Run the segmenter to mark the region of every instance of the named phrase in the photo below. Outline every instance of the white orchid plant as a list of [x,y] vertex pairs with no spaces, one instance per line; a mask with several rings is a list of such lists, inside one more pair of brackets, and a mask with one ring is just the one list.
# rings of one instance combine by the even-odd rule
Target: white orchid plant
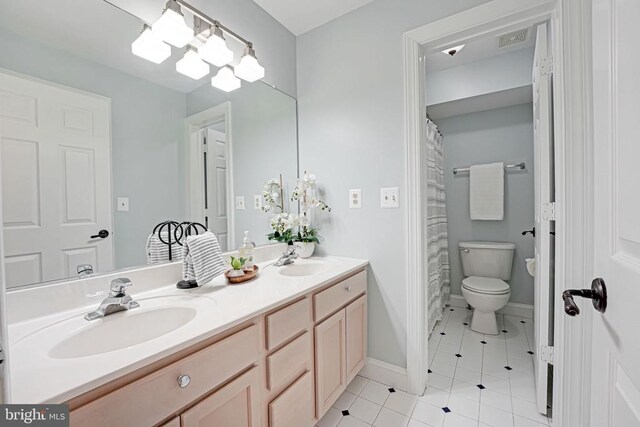
[[284,193],[281,182],[275,178],[264,183],[263,196],[265,202],[262,211],[273,213],[270,223],[273,232],[267,235],[268,239],[286,243],[299,242],[312,242],[319,244],[318,229],[311,227],[310,212],[318,207],[320,210],[330,212],[331,208],[323,201],[317,197],[316,176],[305,172],[304,176],[297,180],[297,184],[292,193],[291,202],[297,202],[299,207],[299,214],[287,213],[284,209]]

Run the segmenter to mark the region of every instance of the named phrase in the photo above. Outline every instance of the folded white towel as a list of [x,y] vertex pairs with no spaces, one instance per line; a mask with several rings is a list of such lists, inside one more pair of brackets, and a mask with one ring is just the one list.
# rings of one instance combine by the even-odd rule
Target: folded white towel
[[183,278],[188,281],[193,280],[200,286],[209,282],[215,277],[221,274],[225,271],[225,264],[222,258],[222,253],[216,236],[212,232],[208,231],[203,234],[188,236],[183,244]]
[[[176,242],[172,242],[171,249],[171,261],[169,258],[169,246],[161,241],[158,234],[152,233],[147,238],[146,246],[147,260],[148,264],[154,264],[164,262],[182,260],[183,248]],[[167,231],[162,231],[162,238],[165,242],[169,241],[169,235]],[[172,235],[172,240],[175,238]]]
[[501,162],[488,164],[474,165],[470,167],[470,216],[472,220],[504,220],[504,164]]

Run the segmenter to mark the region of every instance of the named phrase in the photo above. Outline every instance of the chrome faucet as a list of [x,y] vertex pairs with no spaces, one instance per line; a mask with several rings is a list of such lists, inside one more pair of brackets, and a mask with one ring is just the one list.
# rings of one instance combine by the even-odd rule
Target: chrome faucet
[[298,254],[297,256],[296,251],[297,248],[294,246],[289,246],[286,251],[278,260],[274,265],[278,267],[286,265],[291,264],[295,261],[294,260],[298,258]]
[[110,293],[108,297],[102,301],[100,305],[96,310],[92,311],[85,315],[85,319],[89,321],[104,317],[117,312],[139,307],[139,303],[133,300],[131,296],[126,293],[126,289],[134,284],[127,278],[117,278],[112,281],[110,285]]

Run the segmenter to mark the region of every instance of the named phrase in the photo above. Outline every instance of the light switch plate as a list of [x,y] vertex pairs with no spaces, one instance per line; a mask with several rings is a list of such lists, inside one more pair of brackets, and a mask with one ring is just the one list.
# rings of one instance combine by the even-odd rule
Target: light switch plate
[[245,200],[244,196],[236,196],[235,201],[235,205],[237,210],[245,210]]
[[254,209],[259,210],[261,210],[262,206],[262,195],[254,195]]
[[118,197],[117,200],[117,211],[124,212],[128,212],[129,210],[129,198],[127,197]]
[[392,187],[390,188],[381,188],[381,208],[399,208],[399,187]]
[[361,189],[353,189],[349,190],[349,208],[354,209],[360,209],[362,206],[362,193]]

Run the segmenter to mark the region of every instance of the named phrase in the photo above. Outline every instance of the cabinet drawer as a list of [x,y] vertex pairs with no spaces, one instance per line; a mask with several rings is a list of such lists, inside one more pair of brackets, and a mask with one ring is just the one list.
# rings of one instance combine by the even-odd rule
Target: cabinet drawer
[[336,311],[361,294],[366,291],[366,271],[362,271],[346,279],[315,295],[314,296],[314,319],[316,322],[321,320]]
[[267,350],[271,350],[297,334],[306,328],[309,322],[310,316],[309,314],[310,306],[309,298],[306,298],[302,300],[290,305],[285,308],[267,316],[266,319],[266,338]]
[[308,371],[290,387],[273,401],[269,405],[269,427],[304,427],[313,425],[314,411],[313,386],[312,375],[311,371]]
[[311,340],[310,332],[305,332],[304,334],[275,353],[267,357],[267,383],[269,390],[273,390],[284,384],[288,381],[290,381],[311,368],[310,364]]
[[[200,397],[251,365],[258,359],[260,350],[259,326],[253,325],[214,344],[91,402],[71,412],[70,416],[71,426],[131,426],[154,425]],[[183,375],[189,375],[190,381],[183,389],[178,385],[178,377]]]

